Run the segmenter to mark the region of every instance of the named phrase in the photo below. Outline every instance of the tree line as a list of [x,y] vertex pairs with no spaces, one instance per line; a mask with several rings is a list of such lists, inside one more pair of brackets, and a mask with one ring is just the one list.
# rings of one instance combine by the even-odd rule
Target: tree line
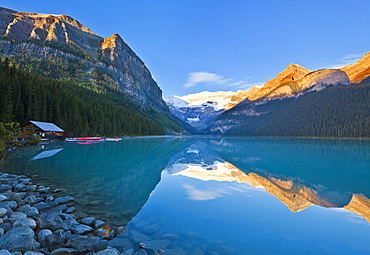
[[[359,85],[339,86],[332,86],[318,92],[311,92],[297,98],[288,98],[280,100],[274,100],[263,104],[251,106],[252,104],[237,107],[231,110],[219,119],[232,118],[238,118],[242,125],[225,133],[225,135],[260,136],[294,136],[317,137],[370,137],[370,84],[357,84]],[[257,112],[264,113],[259,116],[247,116],[233,115],[233,112],[239,111],[244,107],[252,108]]]
[[34,73],[24,71],[10,64],[8,59],[0,60],[0,122],[18,122],[23,124],[30,120],[49,122],[55,123],[67,132],[72,133],[76,136],[98,135],[103,136],[148,135],[158,135],[165,134],[165,128],[151,119],[144,116],[137,106],[130,102],[125,93],[106,87],[100,90],[92,89],[92,86],[84,86],[76,83],[71,80],[64,81],[59,79],[46,78]]

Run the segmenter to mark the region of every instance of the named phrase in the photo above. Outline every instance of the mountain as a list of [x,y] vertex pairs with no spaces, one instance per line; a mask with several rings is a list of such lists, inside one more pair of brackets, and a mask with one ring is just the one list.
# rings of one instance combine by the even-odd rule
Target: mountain
[[351,83],[359,83],[361,82],[370,76],[370,52],[369,52],[363,56],[360,60],[355,63],[346,66],[340,69],[343,71],[349,76]]
[[297,96],[312,90],[319,90],[324,88],[328,85],[336,85],[340,84],[347,85],[351,82],[345,72],[337,69],[323,69],[312,72],[301,66],[294,64],[290,64],[285,70],[280,73],[274,78],[266,82],[263,87],[259,88],[255,87],[245,93],[249,101],[255,101],[261,99],[266,100],[277,99],[281,99],[286,97]]
[[205,91],[198,93],[185,95],[181,97],[177,96],[171,96],[166,101],[171,113],[175,116],[198,130],[196,133],[201,133],[213,123],[215,119],[225,111],[230,109],[241,102],[246,98],[254,93],[259,87],[255,87],[247,91],[240,90],[236,92],[226,91],[213,92]]
[[[207,91],[199,93],[187,95],[182,97],[174,96],[166,100],[172,114],[201,131],[212,125],[213,129],[220,124],[212,123],[222,114],[228,114],[228,111],[239,104],[258,105],[272,100],[293,97],[297,97],[312,91],[318,91],[323,89],[330,85],[347,85],[351,82],[345,72],[337,69],[324,69],[312,72],[298,65],[290,64],[285,70],[280,73],[273,79],[265,83],[263,87],[254,87],[247,91],[227,92],[209,92]],[[250,115],[261,114],[255,113],[253,109],[246,114]],[[224,133],[223,129],[219,129],[220,133]],[[216,133],[214,130],[210,133]],[[236,111],[229,111],[234,113]],[[231,121],[229,124],[233,125]]]
[[167,106],[162,98],[162,92],[152,77],[150,72],[143,62],[123,40],[119,35],[115,34],[108,38],[101,37],[74,19],[66,15],[56,15],[20,12],[0,7],[0,56],[8,58],[12,64],[24,70],[51,78],[72,82],[81,87],[103,94],[108,90],[113,90],[127,95],[125,98],[135,104],[137,109],[140,113],[162,125],[170,132],[180,133],[182,123],[171,115]]
[[175,96],[169,97],[166,101],[171,113],[179,119],[195,128],[199,131],[203,131],[212,124],[215,119],[223,112],[225,111],[231,101],[232,96],[236,93],[232,92],[211,92],[205,91],[200,93],[195,94],[191,94],[181,97]]
[[[311,71],[297,64],[290,64],[274,78],[266,82],[263,87],[253,87],[248,91],[226,92],[204,92],[180,97],[176,97],[189,104],[174,105],[171,100],[167,100],[171,113],[200,130],[209,129],[205,133],[232,135],[267,135],[293,135],[293,133],[281,130],[273,132],[261,126],[257,127],[257,122],[261,125],[276,124],[277,120],[273,123],[269,122],[282,108],[288,116],[288,111],[298,112],[292,108],[295,103],[288,107],[294,99],[315,91],[319,91],[332,86],[353,84],[357,83],[366,84],[370,83],[370,51],[355,63],[339,69],[323,69],[315,71]],[[346,109],[346,114],[336,112],[330,114],[329,120],[322,120],[312,117],[308,117],[310,111],[317,112],[318,116],[327,118],[329,114],[323,102],[317,102],[321,107],[321,112],[315,107],[311,109],[300,104],[301,111],[309,111],[305,119],[300,115],[294,115],[296,119],[301,119],[305,124],[315,119],[315,128],[310,124],[312,132],[306,131],[293,120],[294,126],[290,129],[299,128],[302,132],[294,132],[294,135],[318,135],[341,136],[345,133],[350,136],[362,136],[367,125],[366,105],[359,106],[355,99],[352,104],[348,98],[343,101],[347,108],[356,107],[355,114],[364,117],[365,121],[361,124],[359,118],[348,116],[350,112]],[[339,118],[346,118],[355,122],[352,126],[363,131],[358,134],[351,132],[341,132],[338,127],[343,127],[343,121]],[[326,126],[320,128],[320,122],[336,123],[336,127],[328,131]],[[224,111],[213,111],[206,107],[211,103]],[[322,93],[318,96],[322,100],[327,100],[334,105],[339,104],[332,98],[322,98]],[[366,89],[360,97],[362,103],[366,102]],[[279,125],[287,128],[287,123]],[[347,129],[352,125],[345,124]],[[304,100],[298,102],[310,103]],[[309,98],[315,97],[313,93]],[[317,130],[321,128],[323,132]]]
[[288,84],[293,81],[301,78],[305,75],[309,73],[310,73],[310,71],[303,67],[299,65],[294,64],[290,64],[285,70],[280,73],[276,77],[271,80],[267,81],[264,85],[264,86],[257,90],[251,95],[247,98],[250,100],[254,100],[258,99],[267,95],[275,90],[283,84]]
[[370,121],[369,117],[370,107],[370,84],[358,84],[360,85],[340,86],[330,86],[318,91],[312,91],[298,97],[288,97],[283,99],[250,101],[239,105],[224,113],[210,126],[210,134],[236,135],[257,136],[293,136],[328,137],[370,137]]

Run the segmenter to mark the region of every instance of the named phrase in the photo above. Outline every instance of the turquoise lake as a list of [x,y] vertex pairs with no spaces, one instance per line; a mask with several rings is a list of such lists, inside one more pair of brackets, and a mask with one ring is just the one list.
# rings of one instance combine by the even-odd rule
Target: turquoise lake
[[179,254],[370,254],[370,140],[328,139],[247,138],[159,137],[124,138],[121,142],[110,142],[91,144],[79,144],[71,142],[54,143],[24,148],[11,152],[0,167],[3,172],[38,175],[32,179],[53,188],[61,188],[63,196],[70,195],[75,197],[76,216],[92,216],[115,225],[125,225],[130,230],[112,241],[111,245],[120,249],[138,246],[132,235],[143,237],[149,243],[154,240],[163,245],[162,249],[170,249],[183,252]]

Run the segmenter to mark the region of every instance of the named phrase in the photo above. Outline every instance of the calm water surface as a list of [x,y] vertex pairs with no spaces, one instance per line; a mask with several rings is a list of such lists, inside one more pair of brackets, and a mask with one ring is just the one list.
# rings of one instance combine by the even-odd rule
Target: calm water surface
[[[141,234],[152,240],[159,240],[164,248],[182,250],[187,254],[205,251],[197,254],[370,254],[370,140],[289,139],[231,138],[196,138],[158,137],[154,138],[129,138],[121,141],[85,145],[73,143],[51,144],[23,149],[10,154],[5,163],[1,165],[2,171],[7,172],[38,175],[37,181],[55,188],[63,188],[62,195],[73,195],[77,202],[77,216],[93,216],[116,225],[127,225],[131,236]],[[117,238],[110,243],[118,248],[137,244],[124,235]]]

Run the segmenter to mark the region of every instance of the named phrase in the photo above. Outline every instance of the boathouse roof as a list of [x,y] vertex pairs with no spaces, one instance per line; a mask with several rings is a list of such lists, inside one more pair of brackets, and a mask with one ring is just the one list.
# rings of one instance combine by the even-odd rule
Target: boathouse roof
[[38,127],[39,128],[44,131],[63,132],[65,131],[53,123],[44,122],[34,121],[29,121],[29,123],[31,123]]

